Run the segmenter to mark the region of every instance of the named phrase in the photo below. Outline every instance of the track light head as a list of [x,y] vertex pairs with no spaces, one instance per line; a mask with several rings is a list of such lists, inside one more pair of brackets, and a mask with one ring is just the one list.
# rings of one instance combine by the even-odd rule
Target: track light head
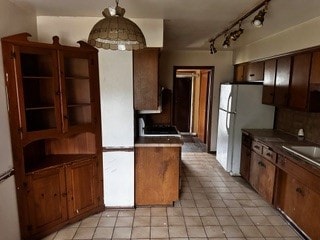
[[217,52],[217,50],[214,45],[214,42],[211,42],[210,47],[210,53],[213,54]]
[[244,31],[243,27],[242,29],[241,26],[241,21],[239,22],[239,26],[238,30],[236,30],[230,33],[230,38],[234,41],[236,41],[241,35]]
[[268,3],[267,1],[265,4],[265,6],[262,10],[261,9],[258,13],[254,18],[252,21],[252,23],[255,27],[259,27],[258,28],[263,26],[264,18],[265,15],[267,11],[267,7]]
[[228,48],[230,45],[230,35],[231,34],[227,35],[224,41],[222,46],[224,47],[222,48]]

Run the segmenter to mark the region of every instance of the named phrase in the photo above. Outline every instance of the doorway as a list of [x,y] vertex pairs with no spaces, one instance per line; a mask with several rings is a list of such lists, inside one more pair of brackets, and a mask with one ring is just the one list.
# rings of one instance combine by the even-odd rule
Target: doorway
[[212,83],[214,68],[213,66],[195,66],[197,67],[174,66],[173,97],[173,116],[172,122],[183,135],[196,136],[202,143],[206,144],[207,151],[209,152],[211,132],[211,119],[212,97],[213,83]]

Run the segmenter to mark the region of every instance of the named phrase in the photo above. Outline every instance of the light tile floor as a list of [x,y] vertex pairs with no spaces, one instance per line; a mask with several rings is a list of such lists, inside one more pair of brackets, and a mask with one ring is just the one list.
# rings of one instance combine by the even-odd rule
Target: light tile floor
[[223,240],[230,239],[236,240],[247,239],[255,240],[262,239],[268,240],[285,239],[302,239],[282,217],[279,213],[275,210],[256,193],[240,177],[232,177],[223,170],[212,154],[198,152],[194,153],[188,152],[182,152],[182,158],[183,166],[181,199],[171,207],[138,208],[134,210],[107,210],[102,213],[89,217],[75,224],[68,226],[44,239],[49,240],[86,239],[94,239],[98,240],[109,239],[209,239]]

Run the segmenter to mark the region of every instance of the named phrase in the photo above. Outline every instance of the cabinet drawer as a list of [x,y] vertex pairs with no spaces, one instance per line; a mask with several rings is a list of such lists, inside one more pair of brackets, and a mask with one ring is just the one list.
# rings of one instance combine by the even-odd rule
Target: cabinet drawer
[[320,193],[320,178],[302,167],[296,164],[289,158],[285,157],[281,155],[278,155],[277,162],[277,166],[284,171],[289,174],[291,174],[311,189],[319,193]]
[[261,143],[254,141],[252,143],[252,150],[259,154],[260,155],[262,155],[262,151],[263,147]]
[[263,147],[262,150],[262,154],[264,158],[274,163],[276,163],[277,154],[271,150],[265,147]]

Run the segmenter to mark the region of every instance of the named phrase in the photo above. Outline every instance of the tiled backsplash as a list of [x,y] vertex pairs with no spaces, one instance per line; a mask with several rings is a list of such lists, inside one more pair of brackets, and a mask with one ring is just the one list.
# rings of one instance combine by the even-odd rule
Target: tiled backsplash
[[276,114],[275,129],[281,130],[290,134],[297,135],[298,131],[300,128],[304,129],[305,139],[315,143],[320,144],[320,113],[312,113],[296,111],[290,110],[291,109],[278,108]]

